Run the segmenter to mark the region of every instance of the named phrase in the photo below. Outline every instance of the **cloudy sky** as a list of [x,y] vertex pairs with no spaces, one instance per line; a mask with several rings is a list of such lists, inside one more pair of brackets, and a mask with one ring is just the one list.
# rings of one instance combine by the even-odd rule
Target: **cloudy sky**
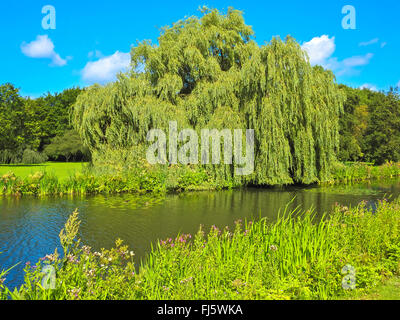
[[[244,11],[245,22],[252,26],[256,35],[256,40],[260,45],[271,40],[273,36],[293,36],[309,54],[311,63],[321,65],[334,71],[338,81],[354,87],[366,87],[376,90],[385,90],[400,83],[400,66],[398,62],[400,49],[400,18],[400,0],[351,0],[313,1],[275,1],[242,1],[150,1],[120,0],[106,1],[48,0],[44,1],[30,0],[2,1],[0,13],[1,42],[0,59],[0,83],[10,82],[19,87],[24,95],[36,97],[48,92],[56,92],[72,86],[85,86],[95,83],[106,83],[114,80],[117,73],[129,67],[131,46],[144,39],[150,39],[157,43],[160,28],[187,16],[199,15],[198,7],[204,5],[224,10],[230,6]],[[355,7],[355,30],[342,28],[343,13],[342,9],[346,4]],[[44,5],[52,5],[55,9],[55,29],[43,29],[42,21],[48,13],[41,13]]]

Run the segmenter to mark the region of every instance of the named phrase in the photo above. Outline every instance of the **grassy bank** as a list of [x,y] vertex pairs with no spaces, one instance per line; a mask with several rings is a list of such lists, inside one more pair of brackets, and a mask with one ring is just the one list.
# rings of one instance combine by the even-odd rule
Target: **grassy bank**
[[87,163],[77,162],[48,162],[41,164],[14,164],[8,165],[0,164],[0,177],[7,174],[13,173],[14,175],[23,179],[33,175],[38,172],[45,173],[56,176],[59,180],[64,180],[77,173],[82,173],[87,165]]
[[[72,194],[103,194],[128,192],[133,193],[156,192],[161,193],[181,191],[211,190],[238,187],[240,182],[221,180],[216,181],[204,168],[185,166],[155,167],[146,166],[134,168],[126,171],[118,170],[113,172],[101,171],[94,169],[83,163],[47,163],[43,165],[26,166],[16,165],[0,166],[0,194],[9,195],[20,195],[24,194],[41,195]],[[334,167],[331,180],[322,184],[343,184],[372,179],[392,178],[400,176],[400,163],[388,163],[381,166],[373,166],[361,163],[338,164]]]
[[375,179],[380,179],[398,177],[400,176],[400,163],[389,162],[379,166],[374,166],[370,164],[364,163],[359,163],[337,163],[334,167],[332,171],[332,179],[331,183],[349,183]]
[[[43,171],[27,171],[33,169],[23,169],[24,174],[20,176],[16,175],[13,171],[9,171],[0,176],[0,194],[7,195],[21,195],[25,194],[32,195],[86,194],[137,193],[144,193],[148,192],[161,193],[187,190],[191,191],[200,190],[212,190],[233,187],[232,183],[224,181],[220,182],[214,181],[207,175],[206,171],[200,168],[195,169],[190,167],[174,167],[134,168],[128,171],[100,172],[81,163],[80,167],[76,164],[63,164],[58,166],[49,165],[50,168]],[[13,168],[9,166],[6,168]]]
[[[136,271],[132,258],[133,254],[119,239],[113,249],[94,252],[88,247],[80,246],[77,237],[79,224],[77,211],[72,215],[60,235],[61,244],[66,254],[61,257],[57,252],[44,258],[34,266],[26,265],[25,283],[10,296],[15,299],[230,299],[344,299],[367,294],[384,280],[400,274],[400,198],[393,202],[381,201],[375,212],[368,211],[362,203],[356,208],[337,207],[328,218],[316,221],[311,213],[288,212],[282,214],[276,223],[271,224],[263,219],[254,223],[237,221],[234,230],[213,228],[206,234],[201,228],[196,235],[179,235],[174,239],[167,239],[158,243]],[[57,276],[55,290],[45,290],[41,288],[42,270],[45,265],[54,266]],[[3,287],[3,298],[10,293]]]
[[394,277],[385,281],[369,292],[365,294],[357,295],[351,299],[366,300],[400,300],[400,277]]

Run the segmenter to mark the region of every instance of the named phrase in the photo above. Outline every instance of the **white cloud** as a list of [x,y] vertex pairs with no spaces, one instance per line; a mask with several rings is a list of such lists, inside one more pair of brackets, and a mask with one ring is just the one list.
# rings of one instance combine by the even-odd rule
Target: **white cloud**
[[397,83],[397,87],[399,87],[400,89],[400,81]]
[[95,51],[91,51],[88,53],[88,57],[90,58],[94,58],[92,57],[98,58],[98,59],[103,57],[104,56],[101,51],[97,50],[93,50]]
[[387,44],[387,42],[383,42],[382,44],[381,42],[381,48],[384,48]]
[[61,58],[59,54],[54,51],[54,45],[50,38],[46,35],[38,35],[35,40],[29,43],[23,42],[21,46],[21,50],[23,54],[29,57],[34,58],[46,58],[51,59],[52,62],[51,65],[56,66],[63,66],[67,64],[67,60]]
[[374,55],[371,53],[369,53],[363,56],[354,56],[343,60],[342,63],[344,67],[353,67],[367,65],[370,61]]
[[360,89],[364,89],[364,88],[368,89],[372,91],[378,91],[377,87],[375,85],[366,83],[366,84],[361,85],[360,88]]
[[113,55],[107,56],[99,59],[98,61],[88,62],[82,71],[82,76],[83,80],[89,83],[93,83],[97,82],[102,83],[108,82],[116,79],[116,73],[127,71],[131,61],[130,53],[125,53],[117,51]]
[[302,47],[308,54],[310,58],[310,63],[313,65],[320,65],[335,72],[338,75],[351,75],[360,72],[355,68],[360,66],[367,65],[373,57],[372,52],[362,56],[356,56],[350,57],[340,61],[336,57],[332,57],[333,54],[336,48],[335,41],[335,37],[331,37],[330,39],[328,35],[323,35],[320,37],[315,37],[311,40],[309,42],[305,42]]
[[332,55],[336,48],[335,43],[335,37],[330,38],[326,35],[322,35],[321,37],[315,37],[310,41],[303,44],[302,47],[308,54],[310,59],[310,63],[313,65],[317,64],[324,65],[327,59]]
[[379,42],[379,38],[376,38],[372,39],[368,41],[359,43],[359,46],[368,46]]

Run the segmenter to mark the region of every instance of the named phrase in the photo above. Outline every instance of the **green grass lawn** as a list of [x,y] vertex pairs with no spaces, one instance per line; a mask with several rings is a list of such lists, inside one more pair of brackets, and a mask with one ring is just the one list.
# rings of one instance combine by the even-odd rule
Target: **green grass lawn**
[[372,290],[370,293],[362,296],[358,299],[365,300],[400,300],[400,278],[396,277],[388,280],[386,282]]
[[71,162],[66,163],[64,162],[48,162],[41,164],[16,164],[6,165],[0,164],[0,176],[12,172],[17,176],[23,178],[31,174],[33,174],[39,171],[44,171],[55,174],[59,179],[64,179],[68,177],[75,172],[81,172],[86,163],[77,162],[79,163]]

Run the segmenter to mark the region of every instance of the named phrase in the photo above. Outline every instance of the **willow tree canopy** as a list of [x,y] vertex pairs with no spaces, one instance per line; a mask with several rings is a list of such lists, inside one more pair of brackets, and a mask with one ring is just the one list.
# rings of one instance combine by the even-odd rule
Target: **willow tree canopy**
[[[121,154],[121,161],[127,161],[130,151],[140,149],[144,157],[143,148],[147,145],[146,134],[151,128],[160,128],[168,132],[168,121],[177,121],[179,128],[254,129],[255,137],[255,173],[243,178],[246,183],[269,184],[310,183],[329,178],[330,167],[335,158],[335,153],[338,146],[338,116],[341,111],[344,98],[336,83],[332,72],[310,65],[307,55],[293,38],[287,37],[285,41],[274,37],[270,43],[260,46],[252,39],[254,35],[252,28],[246,25],[240,11],[229,9],[226,14],[204,8],[202,18],[190,17],[162,29],[157,45],[148,40],[137,44],[131,49],[132,71],[119,76],[116,82],[104,86],[94,85],[79,96],[75,105],[73,119],[76,128],[93,153],[95,161],[107,157],[111,154]],[[206,167],[213,175],[231,179],[233,174],[232,166],[212,166]]]

